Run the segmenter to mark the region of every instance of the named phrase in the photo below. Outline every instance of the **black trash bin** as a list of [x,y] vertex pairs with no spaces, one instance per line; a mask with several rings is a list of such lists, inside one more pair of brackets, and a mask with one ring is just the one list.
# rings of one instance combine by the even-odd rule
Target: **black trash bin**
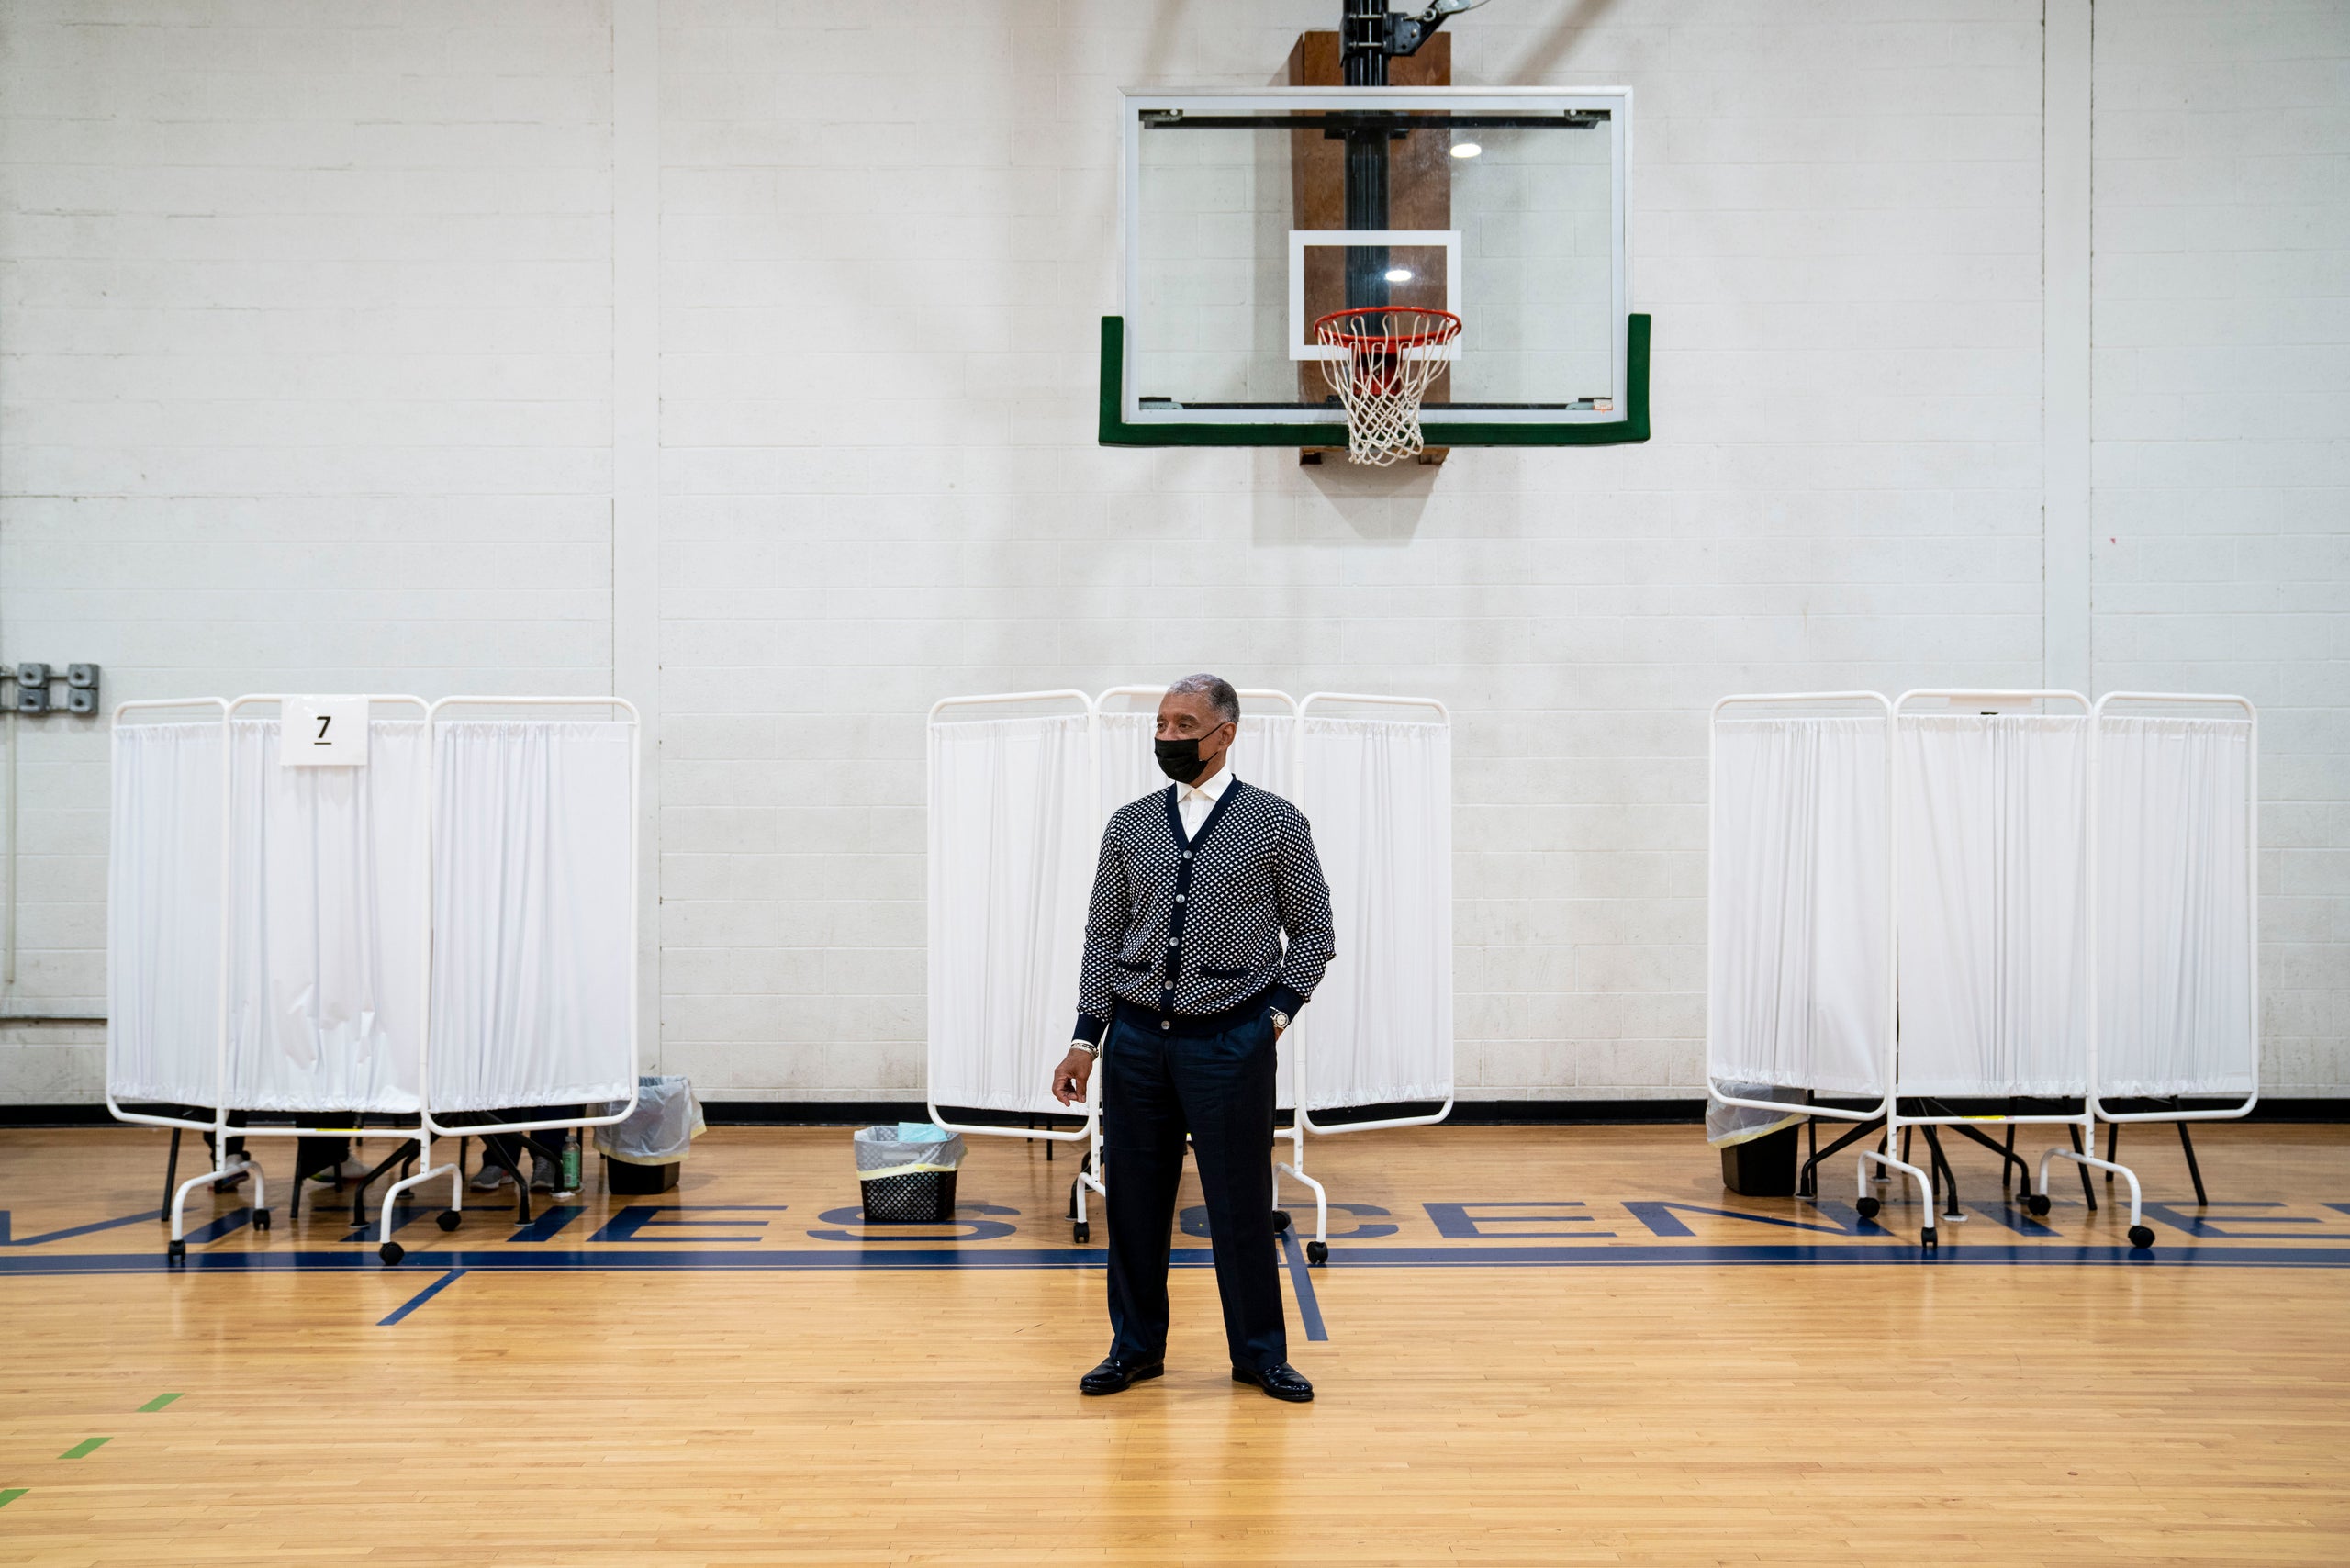
[[854,1141],[867,1224],[939,1223],[954,1219],[957,1171],[966,1149],[960,1134],[941,1137],[905,1137],[906,1127],[884,1126],[857,1129]]
[[1742,1196],[1783,1198],[1794,1196],[1799,1151],[1799,1123],[1754,1137],[1719,1147],[1724,1187]]
[[[604,1158],[606,1190],[612,1194],[631,1196],[666,1193],[677,1187],[682,1160],[689,1155],[691,1139],[706,1130],[701,1110],[687,1077],[672,1075],[640,1075],[636,1108],[625,1120],[596,1128],[596,1146]],[[605,1106],[604,1114],[614,1114],[619,1105]]]
[[607,1157],[604,1160],[607,1192],[619,1195],[648,1195],[674,1190],[677,1185],[681,1165],[680,1161],[654,1165],[619,1161]]
[[[1760,1198],[1794,1197],[1798,1163],[1797,1133],[1807,1118],[1802,1091],[1758,1083],[1732,1082],[1722,1091],[1747,1103],[1732,1104],[1710,1096],[1706,1117],[1707,1139],[1720,1150],[1723,1186],[1738,1195]],[[1767,1107],[1751,1102],[1770,1102]]]

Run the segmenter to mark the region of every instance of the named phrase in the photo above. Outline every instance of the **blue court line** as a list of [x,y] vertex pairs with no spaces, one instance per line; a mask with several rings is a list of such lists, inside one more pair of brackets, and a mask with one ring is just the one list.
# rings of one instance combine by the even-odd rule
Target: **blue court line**
[[[426,1202],[414,1204],[400,1203],[394,1207],[393,1228],[396,1232],[417,1221],[446,1212],[442,1205]],[[374,1242],[378,1239],[380,1217],[352,1229],[340,1239],[347,1243]],[[469,1204],[461,1212],[467,1215],[488,1215],[512,1212],[519,1206],[510,1202],[506,1204]]]
[[1310,1269],[1296,1236],[1296,1226],[1292,1224],[1279,1232],[1281,1244],[1297,1298],[1300,1316],[1309,1342],[1326,1341],[1328,1337],[1310,1277]]
[[[2124,1246],[1953,1242],[1933,1252],[1897,1239],[1877,1245],[1762,1244],[1670,1246],[1334,1248],[1328,1267],[1472,1268],[1517,1267],[1856,1266],[1956,1267],[1969,1265],[2350,1269],[2350,1249],[2332,1247],[2173,1245],[2143,1254]],[[748,1271],[832,1271],[889,1270],[1047,1270],[1103,1268],[1107,1258],[1103,1249],[919,1249],[805,1250],[735,1248],[667,1250],[545,1250],[414,1252],[407,1260],[411,1269],[541,1272],[720,1270]],[[383,1267],[371,1250],[344,1251],[229,1251],[192,1254],[175,1267],[158,1252],[0,1258],[0,1276],[217,1272],[379,1271]],[[1211,1267],[1210,1249],[1179,1247],[1169,1257],[1174,1267]]]
[[[427,1203],[416,1204],[399,1203],[394,1206],[392,1229],[396,1231],[429,1215],[435,1215],[443,1211],[442,1206]],[[364,1225],[354,1226],[340,1239],[347,1243],[372,1242],[378,1240],[380,1233],[380,1209],[377,1218],[371,1219]],[[468,1213],[480,1212],[469,1209]]]
[[560,1231],[587,1212],[582,1205],[558,1205],[542,1211],[528,1223],[516,1228],[508,1238],[509,1243],[540,1243],[553,1240]]
[[158,1209],[20,1238],[11,1238],[10,1211],[0,1209],[0,1247],[30,1247],[161,1218],[163,1212]]
[[249,1224],[253,1211],[249,1205],[213,1219],[205,1225],[188,1232],[184,1239],[191,1246],[217,1240]]
[[452,1268],[378,1323],[379,1327],[395,1326],[468,1271],[462,1268]]
[[[444,1206],[428,1202],[412,1204],[404,1202],[395,1204],[392,1228],[396,1232],[417,1221],[446,1212]],[[380,1208],[378,1217],[371,1218],[364,1225],[354,1226],[339,1239],[347,1243],[375,1243],[379,1238]],[[510,1202],[506,1204],[468,1204],[461,1212],[467,1216],[485,1215],[513,1212],[518,1206]],[[330,1211],[319,1211],[322,1219]]]

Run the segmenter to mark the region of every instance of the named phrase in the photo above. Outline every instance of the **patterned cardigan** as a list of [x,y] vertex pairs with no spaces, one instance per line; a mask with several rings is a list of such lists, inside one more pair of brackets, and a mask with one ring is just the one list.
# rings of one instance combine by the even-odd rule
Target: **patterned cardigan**
[[1085,941],[1076,1039],[1098,1045],[1118,1001],[1163,1014],[1195,1015],[1223,1012],[1261,996],[1269,1005],[1294,1014],[1316,988],[1336,950],[1331,907],[1308,821],[1292,803],[1236,778],[1204,818],[1196,839],[1185,839],[1172,786],[1134,801],[1113,813],[1102,837]]

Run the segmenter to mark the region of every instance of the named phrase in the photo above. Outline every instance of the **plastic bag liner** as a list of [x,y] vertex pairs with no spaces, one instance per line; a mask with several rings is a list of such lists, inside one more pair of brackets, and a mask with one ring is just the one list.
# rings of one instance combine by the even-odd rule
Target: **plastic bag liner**
[[1772,1100],[1790,1103],[1791,1110],[1785,1113],[1726,1103],[1709,1097],[1706,1119],[1707,1135],[1709,1145],[1725,1148],[1756,1139],[1807,1119],[1801,1104],[1805,1092],[1801,1089],[1751,1083],[1729,1083],[1726,1088],[1741,1098]]
[[967,1151],[963,1137],[926,1124],[902,1124],[858,1128],[853,1137],[859,1181],[864,1182],[919,1172],[952,1172],[958,1170]]
[[[600,1154],[622,1163],[654,1166],[676,1163],[687,1157],[691,1138],[705,1131],[705,1121],[688,1078],[681,1076],[640,1075],[637,1107],[624,1121],[596,1128],[596,1145]],[[605,1114],[618,1107],[607,1104]]]

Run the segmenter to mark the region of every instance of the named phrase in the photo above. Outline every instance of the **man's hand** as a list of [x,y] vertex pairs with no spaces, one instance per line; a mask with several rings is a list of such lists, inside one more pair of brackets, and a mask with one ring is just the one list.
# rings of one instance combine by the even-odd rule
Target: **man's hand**
[[1088,1092],[1088,1085],[1095,1065],[1095,1058],[1086,1050],[1072,1047],[1055,1070],[1052,1092],[1058,1103],[1067,1105],[1084,1101]]

